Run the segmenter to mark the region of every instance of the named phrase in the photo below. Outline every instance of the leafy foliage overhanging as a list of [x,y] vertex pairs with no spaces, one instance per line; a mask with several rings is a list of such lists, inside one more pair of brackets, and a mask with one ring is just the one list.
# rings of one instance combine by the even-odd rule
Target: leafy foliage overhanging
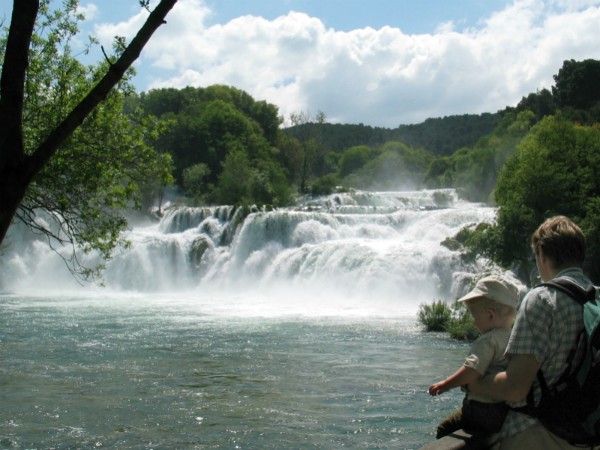
[[[128,84],[128,70],[156,29],[161,25],[176,0],[162,0],[128,46],[121,37],[115,40],[115,56],[96,66],[84,67],[72,53],[71,41],[78,31],[77,24],[83,17],[77,13],[77,0],[66,0],[61,9],[52,9],[49,0],[14,1],[10,28],[1,30],[0,43],[3,57],[0,97],[0,243],[4,238],[14,218],[46,236],[50,244],[61,248],[67,243],[73,243],[71,256],[61,253],[73,271],[84,277],[94,276],[115,247],[122,242],[120,233],[127,223],[118,210],[138,201],[141,186],[154,177],[158,183],[169,183],[168,157],[159,156],[150,145],[157,137],[162,125],[153,118],[138,122],[123,115],[123,98],[133,90]],[[81,266],[74,243],[85,253],[96,251],[101,261],[93,267]]]

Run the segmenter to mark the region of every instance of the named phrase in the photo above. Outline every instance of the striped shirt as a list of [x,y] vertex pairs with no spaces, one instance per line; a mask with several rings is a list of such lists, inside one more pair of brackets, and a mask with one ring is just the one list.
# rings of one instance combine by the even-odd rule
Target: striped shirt
[[[566,360],[570,351],[576,344],[577,336],[583,327],[582,306],[566,294],[553,288],[541,286],[533,289],[526,295],[519,309],[506,351],[507,356],[518,354],[534,355],[540,366],[548,385],[556,382],[567,366]],[[501,431],[501,436],[506,437],[516,434],[537,423],[536,419],[528,415],[510,410]],[[556,277],[566,277],[583,287],[589,282],[580,268],[569,268],[560,272]],[[535,403],[539,403],[540,393],[539,383],[536,378],[533,384]],[[508,403],[513,407],[526,405],[526,399],[520,402]]]

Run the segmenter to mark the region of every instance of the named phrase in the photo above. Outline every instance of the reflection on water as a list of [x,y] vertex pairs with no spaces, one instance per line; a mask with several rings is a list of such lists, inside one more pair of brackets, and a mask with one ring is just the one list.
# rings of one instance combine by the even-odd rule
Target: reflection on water
[[10,448],[415,448],[434,439],[432,433],[438,421],[461,402],[459,391],[433,399],[424,392],[431,382],[449,374],[463,359],[466,344],[457,344],[440,335],[422,333],[413,316],[396,315],[319,315],[278,314],[243,316],[233,311],[244,299],[237,299],[232,310],[220,298],[221,309],[206,307],[210,302],[154,297],[88,297],[56,298],[0,296],[0,401],[0,448]]

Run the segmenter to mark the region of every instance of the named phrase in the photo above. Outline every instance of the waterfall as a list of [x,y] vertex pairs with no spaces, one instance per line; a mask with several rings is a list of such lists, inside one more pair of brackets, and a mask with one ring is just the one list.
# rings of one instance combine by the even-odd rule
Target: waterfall
[[[368,192],[358,191],[308,199],[295,207],[267,210],[226,207],[170,207],[158,223],[135,226],[126,234],[131,246],[118,249],[107,264],[104,275],[105,289],[112,292],[131,291],[144,293],[203,292],[259,292],[265,295],[280,296],[280,301],[286,301],[291,296],[322,300],[333,297],[411,307],[436,298],[452,300],[464,289],[464,281],[481,270],[486,261],[464,262],[459,253],[440,244],[445,239],[453,236],[465,226],[494,220],[496,209],[479,204],[461,201],[454,190],[426,190],[403,192]],[[13,226],[8,247],[0,257],[0,287],[4,292],[51,291],[78,287],[62,261],[42,242],[27,236]]]

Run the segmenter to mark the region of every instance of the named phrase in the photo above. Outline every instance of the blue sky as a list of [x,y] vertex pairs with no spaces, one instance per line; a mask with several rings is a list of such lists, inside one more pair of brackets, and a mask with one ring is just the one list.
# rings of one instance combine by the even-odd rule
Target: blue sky
[[291,11],[300,11],[321,19],[326,27],[330,27],[340,31],[349,31],[359,28],[369,27],[377,29],[387,26],[397,27],[406,33],[424,33],[433,32],[439,24],[451,20],[466,26],[475,25],[479,19],[508,4],[509,0],[362,0],[211,0],[205,3],[215,12],[214,23],[224,23],[234,18],[244,15],[256,15],[272,20]]
[[[213,84],[226,84],[244,90],[255,98],[275,104],[284,118],[295,112],[303,112],[313,115],[322,110],[333,123],[362,123],[375,126],[391,127],[454,114],[493,112],[516,104],[523,96],[542,88],[550,88],[564,60],[600,59],[600,0],[189,0],[178,0],[165,25],[158,30],[136,64],[138,72],[135,82],[138,91],[164,87],[207,86]],[[82,28],[85,34],[94,34],[108,48],[114,35],[132,37],[146,17],[136,0],[79,0],[88,19]],[[12,1],[0,0],[0,17],[10,17]],[[97,60],[103,57],[98,48],[91,56]]]
[[[406,33],[424,33],[433,32],[440,23],[452,21],[463,26],[474,26],[481,19],[511,3],[512,0],[339,0],[207,0],[202,3],[211,10],[212,14],[206,23],[212,24],[223,24],[243,15],[255,15],[270,20],[286,15],[291,11],[299,11],[321,19],[326,27],[331,27],[339,31],[350,31],[358,28],[371,27],[377,29],[387,26],[399,27]],[[138,0],[98,0],[94,2],[79,0],[82,7],[93,2],[98,8],[97,20],[105,22],[117,22],[139,11]],[[4,10],[4,5],[11,5],[13,0],[0,0],[0,5]]]

